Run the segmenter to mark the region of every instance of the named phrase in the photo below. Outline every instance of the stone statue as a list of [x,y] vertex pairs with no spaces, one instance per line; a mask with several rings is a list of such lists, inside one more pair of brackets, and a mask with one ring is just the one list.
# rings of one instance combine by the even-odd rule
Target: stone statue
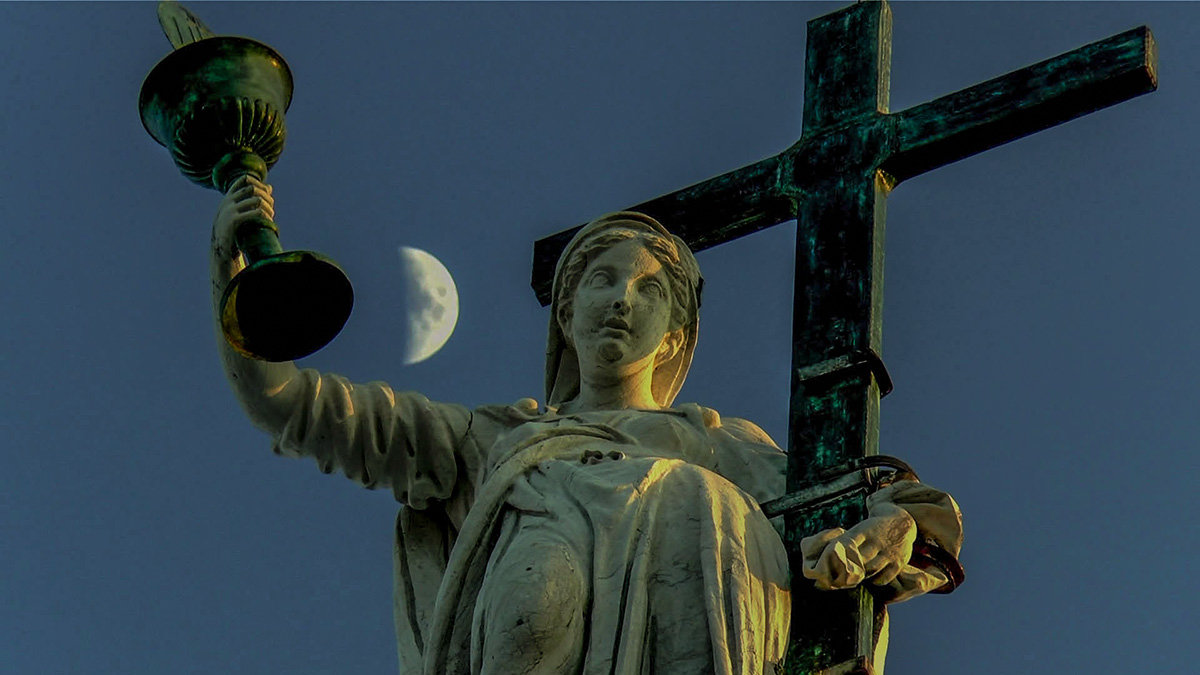
[[[402,505],[396,527],[394,604],[401,673],[409,674],[590,673],[775,674],[787,649],[791,604],[788,583],[812,583],[836,590],[868,582],[887,601],[900,601],[949,583],[940,568],[919,569],[907,563],[918,536],[957,556],[961,543],[961,515],[950,496],[914,481],[896,481],[870,498],[870,518],[848,530],[828,530],[803,541],[804,564],[789,580],[788,560],[779,533],[758,504],[784,494],[786,454],[756,425],[695,404],[674,404],[697,344],[700,271],[688,247],[649,216],[623,211],[595,220],[574,237],[556,266],[547,349],[545,404],[528,399],[473,410],[394,390],[384,383],[352,384],[340,376],[242,357],[219,338],[225,371],[250,420],[273,436],[276,453],[314,458],[323,472],[339,471],[367,488],[389,488]],[[221,203],[214,227],[212,269],[214,300],[241,265],[232,237],[238,225],[252,217],[274,217],[270,187],[249,176],[239,179]]]

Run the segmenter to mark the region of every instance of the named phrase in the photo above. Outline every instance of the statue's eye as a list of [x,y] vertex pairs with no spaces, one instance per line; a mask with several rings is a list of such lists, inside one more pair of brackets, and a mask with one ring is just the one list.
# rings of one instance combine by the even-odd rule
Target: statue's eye
[[641,285],[641,289],[643,293],[661,298],[665,296],[665,290],[662,284],[656,280],[650,279],[645,281]]
[[611,282],[611,275],[605,270],[596,270],[587,278],[587,284],[592,287],[601,287],[609,285]]

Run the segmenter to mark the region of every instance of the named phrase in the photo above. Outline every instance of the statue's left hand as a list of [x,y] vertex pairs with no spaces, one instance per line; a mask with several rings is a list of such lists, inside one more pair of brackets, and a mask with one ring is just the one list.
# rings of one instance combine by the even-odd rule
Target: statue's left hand
[[891,503],[872,510],[872,516],[848,530],[834,528],[803,539],[800,544],[803,557],[802,576],[813,580],[818,589],[827,590],[851,588],[867,580],[876,585],[886,585],[892,582],[909,561],[917,534],[916,523],[909,513]]

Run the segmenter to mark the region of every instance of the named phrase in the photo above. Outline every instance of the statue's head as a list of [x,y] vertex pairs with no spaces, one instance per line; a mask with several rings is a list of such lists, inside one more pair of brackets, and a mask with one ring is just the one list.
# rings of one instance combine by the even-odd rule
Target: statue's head
[[[694,352],[698,330],[698,311],[702,281],[697,263],[685,243],[648,215],[632,212],[620,212],[601,217],[581,229],[563,251],[556,267],[547,352],[547,401],[556,406],[572,399],[579,391],[581,358],[615,363],[653,356],[654,373],[651,389],[657,404],[669,408],[684,381]],[[604,331],[603,321],[613,321],[618,330]],[[620,334],[620,339],[604,339],[604,334]]]

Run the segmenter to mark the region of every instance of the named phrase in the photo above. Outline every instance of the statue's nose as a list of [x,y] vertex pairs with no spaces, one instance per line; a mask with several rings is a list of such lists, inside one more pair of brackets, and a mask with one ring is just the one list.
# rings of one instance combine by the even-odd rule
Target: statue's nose
[[613,301],[612,310],[620,314],[628,314],[631,310],[631,302],[627,295],[620,296]]

